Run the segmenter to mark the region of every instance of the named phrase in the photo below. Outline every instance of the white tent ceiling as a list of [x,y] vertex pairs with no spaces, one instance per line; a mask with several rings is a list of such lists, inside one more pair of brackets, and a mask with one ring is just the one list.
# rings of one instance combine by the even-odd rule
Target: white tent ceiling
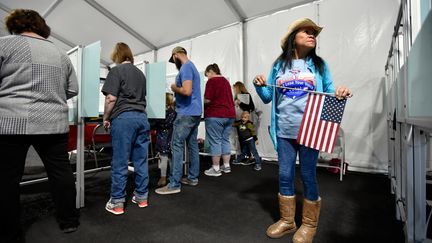
[[[101,0],[39,0],[35,1],[21,0],[0,0],[0,16],[3,22],[4,18],[11,9],[20,8],[34,9],[44,16],[52,31],[51,40],[63,49],[68,50],[77,45],[86,45],[101,39],[102,47],[102,62],[106,64],[110,63],[109,56],[114,44],[120,41],[128,43],[135,54],[145,53],[187,39],[204,34],[216,29],[232,24],[311,2],[312,0],[184,0],[160,0],[156,1],[144,0],[105,1]],[[8,34],[3,27],[0,31],[0,36]]]

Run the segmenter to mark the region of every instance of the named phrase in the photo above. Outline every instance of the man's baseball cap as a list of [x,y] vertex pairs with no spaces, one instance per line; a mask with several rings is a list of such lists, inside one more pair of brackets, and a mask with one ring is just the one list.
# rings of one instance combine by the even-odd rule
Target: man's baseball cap
[[174,54],[181,52],[185,54],[187,54],[187,52],[183,47],[179,46],[175,47],[172,51],[172,54],[169,60],[169,62],[174,63],[173,57],[173,53]]

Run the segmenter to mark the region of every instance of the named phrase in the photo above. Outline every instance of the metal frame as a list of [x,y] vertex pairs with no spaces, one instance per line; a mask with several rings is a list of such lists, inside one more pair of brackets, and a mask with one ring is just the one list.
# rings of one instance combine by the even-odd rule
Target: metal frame
[[339,165],[337,166],[330,165],[322,163],[317,163],[317,167],[332,168],[339,169],[339,180],[342,181],[343,181],[343,176],[345,175],[347,167],[347,163],[345,159],[345,134],[342,128],[340,126],[339,133],[337,139],[340,139],[340,146],[342,150],[341,158],[339,158],[341,161]]
[[407,109],[407,105],[408,95],[406,91],[408,79],[408,57],[413,43],[412,30],[412,4],[411,0],[402,0],[397,20],[395,26],[387,62],[385,68],[387,79],[388,136],[389,168],[389,177],[391,181],[391,193],[395,194],[396,218],[404,222],[406,242],[422,242],[426,241],[426,233],[427,229],[426,220],[426,162],[428,150],[430,145],[429,132],[431,132],[430,126],[432,119],[428,118],[410,118]]
[[84,195],[85,191],[84,174],[84,145],[85,147],[84,140],[84,132],[85,128],[84,117],[81,117],[82,111],[82,94],[81,90],[82,86],[81,84],[82,80],[82,75],[81,71],[82,69],[83,47],[80,46],[78,49],[78,64],[76,73],[79,86],[79,94],[77,104],[78,113],[77,122],[77,148],[76,171],[76,192],[77,190],[76,207],[79,208],[84,207]]

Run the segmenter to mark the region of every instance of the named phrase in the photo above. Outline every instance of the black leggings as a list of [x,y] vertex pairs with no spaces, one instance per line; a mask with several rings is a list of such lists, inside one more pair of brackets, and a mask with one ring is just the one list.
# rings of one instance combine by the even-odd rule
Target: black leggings
[[76,194],[75,181],[67,152],[68,134],[34,135],[0,135],[0,192],[3,196],[0,200],[0,207],[3,211],[1,215],[2,221],[7,224],[0,228],[0,242],[13,242],[20,237],[22,237],[22,231],[20,223],[20,184],[24,169],[28,149],[32,145],[40,157],[44,165],[48,176],[51,193],[53,197],[57,213],[57,218],[60,228],[78,226],[79,222],[79,212],[76,208]]

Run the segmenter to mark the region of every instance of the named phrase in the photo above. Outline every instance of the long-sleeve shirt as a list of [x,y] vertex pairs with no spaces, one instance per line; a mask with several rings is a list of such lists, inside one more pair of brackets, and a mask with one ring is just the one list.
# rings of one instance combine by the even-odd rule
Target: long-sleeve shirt
[[231,87],[227,79],[221,76],[219,77],[215,77],[208,79],[206,84],[204,96],[206,100],[209,100],[209,102],[205,104],[204,113],[205,118],[213,117],[222,118],[235,118],[236,114],[235,113],[235,108],[233,98],[231,91]]
[[29,134],[56,134],[67,133],[69,129],[68,108],[67,99],[78,95],[78,84],[73,66],[69,58],[64,51],[58,48],[49,40],[20,35],[11,35],[0,38],[0,134],[8,134],[13,135],[20,134],[24,135]]
[[[269,132],[271,138],[276,150],[277,150],[277,141],[276,137],[278,129],[277,124],[277,101],[276,88],[273,86],[277,84],[277,75],[283,66],[282,62],[278,60],[273,66],[269,75],[268,74],[267,83],[270,85],[264,86],[255,86],[256,91],[258,95],[265,104],[272,102],[271,115],[271,120]],[[318,70],[313,62],[312,58],[308,57],[306,61],[307,66],[315,76],[315,83],[316,87],[315,90],[321,92],[334,93],[335,91],[333,84],[333,82],[328,65],[324,62],[324,69],[322,75]]]

